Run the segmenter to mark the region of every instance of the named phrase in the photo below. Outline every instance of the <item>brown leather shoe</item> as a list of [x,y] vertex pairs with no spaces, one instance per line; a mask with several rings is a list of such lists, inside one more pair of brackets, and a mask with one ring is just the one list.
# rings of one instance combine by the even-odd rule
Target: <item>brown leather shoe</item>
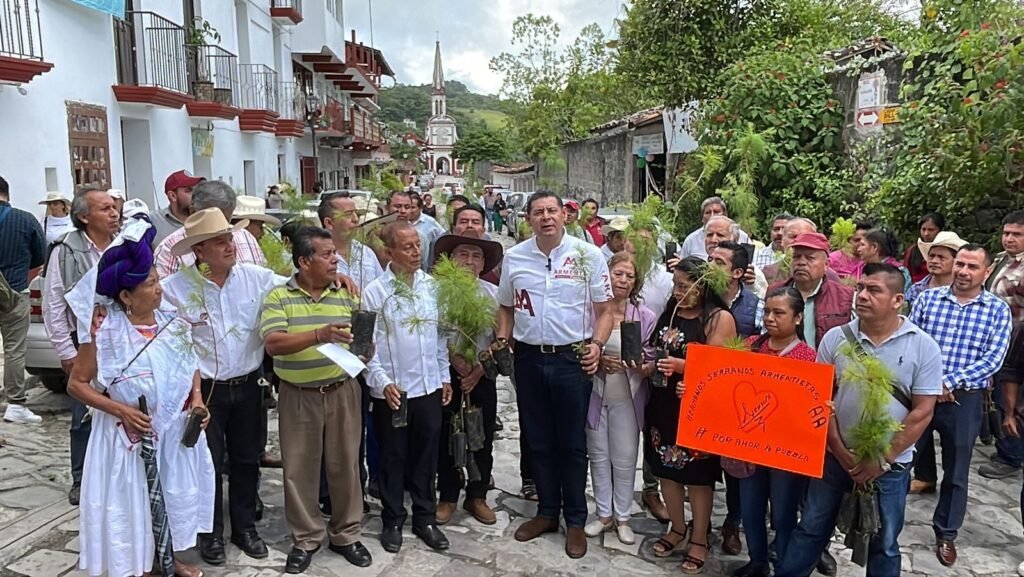
[[486,525],[492,525],[496,523],[496,516],[493,510],[487,504],[485,499],[481,498],[467,498],[463,503],[464,510],[470,514],[479,522]]
[[934,494],[936,491],[936,485],[933,483],[913,479],[910,484],[909,494],[915,495],[918,494]]
[[583,528],[567,528],[566,537],[565,551],[568,557],[575,559],[582,558],[587,552],[587,539]]
[[648,509],[656,520],[665,523],[670,520],[669,513],[666,506],[662,500],[660,492],[656,491],[652,491],[643,493],[642,500],[644,507]]
[[937,557],[941,564],[946,567],[950,567],[954,565],[957,559],[957,550],[953,541],[939,539],[937,542],[937,547],[936,549]]
[[742,550],[742,544],[740,538],[740,530],[738,525],[727,523],[722,526],[721,530],[722,540],[722,551],[728,555],[738,555]]
[[437,504],[435,518],[437,525],[445,525],[450,521],[456,509],[456,503],[442,501]]
[[260,461],[260,466],[263,468],[282,468],[282,461],[280,455],[267,452],[262,455]]
[[[516,531],[514,535],[515,540],[521,542],[526,542],[536,538],[543,534],[557,532],[558,528],[558,522],[554,519],[538,516],[522,524]],[[582,536],[582,529],[580,533]]]

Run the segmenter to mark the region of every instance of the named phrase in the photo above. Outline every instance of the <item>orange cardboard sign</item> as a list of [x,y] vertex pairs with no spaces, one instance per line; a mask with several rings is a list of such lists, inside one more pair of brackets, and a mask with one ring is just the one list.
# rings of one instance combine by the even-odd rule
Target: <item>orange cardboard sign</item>
[[687,356],[676,443],[685,447],[818,478],[822,476],[834,372],[833,366],[697,344],[690,344],[687,349]]

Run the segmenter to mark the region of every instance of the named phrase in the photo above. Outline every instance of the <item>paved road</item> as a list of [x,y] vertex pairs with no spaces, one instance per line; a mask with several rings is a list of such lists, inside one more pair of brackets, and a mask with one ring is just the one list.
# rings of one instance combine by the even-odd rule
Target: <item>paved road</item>
[[[357,570],[326,549],[317,555],[307,575],[325,577],[385,575],[389,577],[478,577],[524,575],[561,576],[677,576],[681,557],[656,561],[649,548],[666,528],[642,512],[636,503],[631,523],[638,535],[638,544],[623,547],[612,533],[590,540],[589,554],[576,562],[564,555],[562,535],[550,535],[522,545],[511,538],[518,525],[535,513],[535,504],[515,498],[520,489],[517,412],[513,392],[506,379],[499,383],[499,411],[506,427],[495,444],[495,489],[488,500],[498,511],[498,524],[489,527],[478,524],[460,510],[445,530],[453,545],[444,555],[429,550],[407,531],[404,550],[397,556],[383,552],[377,540],[381,526],[379,502],[372,502],[373,510],[364,520],[364,541],[374,556],[374,566]],[[66,399],[35,388],[29,405],[46,416],[43,425],[17,426],[0,422],[0,550],[0,577],[23,575],[34,577],[76,576],[78,544],[77,510],[66,505],[65,495],[69,481]],[[980,576],[1009,576],[1024,556],[1019,507],[1020,478],[993,482],[973,474],[967,520],[960,539],[960,561],[954,569],[943,569],[935,559],[930,521],[936,496],[909,497],[906,527],[901,538],[905,575]],[[258,529],[272,550],[268,560],[251,560],[229,544],[227,566],[203,569],[209,577],[268,577],[282,574],[285,555],[291,544],[284,519],[280,470],[264,470],[261,494],[267,509]],[[722,556],[716,534],[706,575],[726,575],[747,558]],[[841,563],[840,576],[851,577],[865,574],[849,563],[849,554],[836,545]],[[713,525],[720,525],[726,510],[721,486],[715,501]],[[983,463],[992,449],[980,446],[974,455],[976,463]],[[276,415],[272,414],[270,444],[277,446]],[[637,491],[642,476],[637,470]]]

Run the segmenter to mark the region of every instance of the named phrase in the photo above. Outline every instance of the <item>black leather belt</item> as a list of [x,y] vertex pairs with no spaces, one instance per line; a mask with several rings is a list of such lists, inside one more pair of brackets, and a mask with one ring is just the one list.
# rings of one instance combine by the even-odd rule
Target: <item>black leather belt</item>
[[250,381],[258,372],[258,370],[242,376],[224,380],[201,379],[201,384],[207,384],[231,386],[236,386],[244,384]]
[[514,348],[516,352],[522,351],[525,352],[539,352],[543,354],[556,354],[566,352],[576,352],[576,347],[579,343],[564,345],[536,345],[519,342],[516,342]]
[[317,392],[324,394],[339,388],[350,382],[355,382],[355,379],[347,379],[319,386],[299,385],[284,381],[282,382],[300,390],[311,392]]

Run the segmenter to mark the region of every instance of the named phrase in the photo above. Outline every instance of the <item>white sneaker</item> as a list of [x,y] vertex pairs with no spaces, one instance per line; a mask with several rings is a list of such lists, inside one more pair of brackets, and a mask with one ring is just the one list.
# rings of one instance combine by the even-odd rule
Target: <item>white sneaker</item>
[[589,537],[596,537],[612,528],[613,524],[610,520],[607,524],[598,519],[595,519],[586,525],[584,528],[585,535]]
[[1022,562],[1017,568],[1017,572],[1018,576],[1023,577],[1024,577],[1024,562]]
[[23,406],[15,404],[8,404],[3,417],[4,421],[22,424],[37,424],[42,422],[42,417],[35,414],[29,409]]
[[623,524],[617,525],[616,530],[618,538],[622,544],[629,545],[633,545],[636,540],[634,532],[628,524]]

